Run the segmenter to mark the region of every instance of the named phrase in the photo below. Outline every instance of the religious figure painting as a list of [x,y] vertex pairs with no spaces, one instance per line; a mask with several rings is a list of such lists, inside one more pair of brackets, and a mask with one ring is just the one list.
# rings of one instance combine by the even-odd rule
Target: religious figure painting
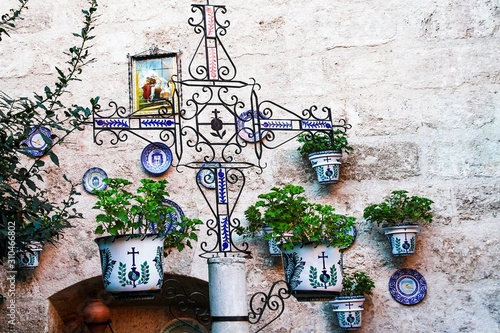
[[130,73],[130,83],[131,109],[132,115],[171,115],[175,110],[174,95],[174,91],[176,87],[174,81],[178,80],[179,74],[178,57],[178,53],[161,53],[157,51],[153,54],[131,56],[129,61]]

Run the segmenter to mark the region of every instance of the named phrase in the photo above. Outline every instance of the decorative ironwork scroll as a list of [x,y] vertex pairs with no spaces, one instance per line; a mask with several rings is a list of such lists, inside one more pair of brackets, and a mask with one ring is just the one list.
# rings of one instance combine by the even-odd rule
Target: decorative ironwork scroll
[[280,317],[283,312],[285,307],[284,300],[289,298],[291,295],[291,287],[286,281],[281,280],[274,283],[268,293],[260,292],[253,295],[250,300],[250,305],[249,322],[252,324],[257,324],[262,319],[265,312],[267,310],[275,313],[274,317],[256,331],[254,332],[260,332],[278,318]]
[[[182,318],[187,316],[178,316],[174,308],[183,313],[190,311],[191,313],[201,325],[209,327],[211,320],[209,309],[209,301],[206,295],[205,295],[200,292],[193,292],[188,294],[180,281],[176,279],[171,278],[164,281],[163,293],[166,299],[169,300],[169,313],[176,319],[182,321]],[[191,326],[188,322],[184,322],[186,325]],[[196,330],[196,327],[192,328]]]

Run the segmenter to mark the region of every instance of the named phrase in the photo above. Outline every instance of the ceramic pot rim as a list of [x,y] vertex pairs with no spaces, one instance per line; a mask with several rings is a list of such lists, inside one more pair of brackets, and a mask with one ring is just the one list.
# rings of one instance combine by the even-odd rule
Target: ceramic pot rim
[[139,239],[143,240],[147,238],[160,239],[166,238],[165,237],[165,235],[161,235],[157,233],[153,233],[155,234],[133,234],[115,235],[111,235],[99,237],[94,239],[95,243],[99,243],[102,241],[111,239],[111,242],[113,242],[120,239],[124,239],[125,237],[125,240],[141,238]]

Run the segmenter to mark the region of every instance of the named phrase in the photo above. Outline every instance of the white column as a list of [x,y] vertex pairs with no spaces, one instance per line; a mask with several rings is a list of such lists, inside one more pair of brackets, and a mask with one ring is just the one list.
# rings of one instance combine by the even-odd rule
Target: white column
[[210,310],[212,318],[212,333],[249,333],[246,278],[246,259],[239,257],[216,257],[208,259],[209,279]]

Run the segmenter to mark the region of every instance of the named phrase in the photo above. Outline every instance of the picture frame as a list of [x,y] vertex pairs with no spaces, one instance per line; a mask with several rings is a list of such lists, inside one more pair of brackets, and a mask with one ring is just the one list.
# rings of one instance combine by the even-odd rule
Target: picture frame
[[129,72],[130,108],[132,116],[149,115],[172,115],[178,107],[179,93],[180,86],[175,83],[180,81],[181,70],[180,69],[180,52],[175,52],[160,50],[153,46],[150,50],[135,55],[129,56]]

